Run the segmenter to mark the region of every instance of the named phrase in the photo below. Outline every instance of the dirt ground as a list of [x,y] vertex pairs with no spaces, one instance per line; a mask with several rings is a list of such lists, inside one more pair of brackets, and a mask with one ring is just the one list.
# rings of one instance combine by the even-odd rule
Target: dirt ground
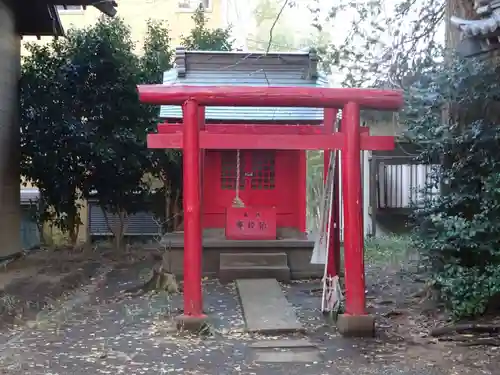
[[[306,328],[305,337],[318,345],[325,360],[318,363],[305,364],[259,365],[248,361],[248,343],[263,338],[249,337],[242,333],[243,325],[237,296],[233,285],[222,286],[215,280],[205,281],[205,305],[213,324],[212,336],[206,339],[178,337],[169,320],[182,306],[182,295],[149,297],[143,296],[131,299],[117,299],[123,289],[137,282],[142,269],[151,265],[152,252],[134,249],[133,253],[116,256],[104,251],[90,254],[65,252],[38,252],[11,264],[0,272],[4,300],[15,301],[2,315],[4,337],[0,346],[1,369],[8,374],[42,374],[133,373],[150,374],[171,373],[194,374],[332,374],[435,375],[500,374],[499,333],[488,335],[488,345],[477,345],[477,334],[448,335],[433,337],[428,334],[435,327],[450,324],[445,313],[427,295],[422,271],[417,260],[410,256],[391,260],[384,257],[366,260],[368,310],[377,317],[377,337],[373,339],[348,339],[340,337],[333,327],[326,322],[319,311],[318,280],[302,281],[283,286],[289,300],[295,307],[299,318]],[[57,323],[57,328],[20,326],[15,330],[8,329],[13,322],[33,320],[43,306],[57,310],[68,296],[77,301],[73,313],[67,315]],[[96,284],[94,289],[86,289],[85,294],[93,294],[91,299],[74,298],[77,291],[92,283]],[[105,282],[94,283],[104,268],[107,274]],[[500,323],[496,317],[487,317],[482,323]],[[39,368],[33,367],[34,362],[46,364]]]
[[66,298],[83,286],[87,285],[105,269],[133,264],[144,257],[149,257],[151,252],[137,253],[117,254],[108,248],[99,249],[99,251],[85,251],[81,249],[75,250],[65,247],[56,249],[40,249],[27,254],[23,257],[0,267],[0,330],[12,327],[35,319],[42,310],[49,311],[56,309],[60,301]]
[[[453,322],[442,305],[436,299],[435,293],[425,284],[426,276],[417,257],[413,254],[408,254],[397,262],[382,263],[374,262],[367,267],[368,310],[376,316],[378,337],[383,346],[371,352],[371,356],[385,358],[403,357],[406,359],[425,358],[430,365],[448,369],[448,374],[500,374],[498,366],[500,362],[500,315],[489,315],[474,321]],[[483,331],[469,330],[457,333],[451,327],[479,326],[488,328]],[[438,335],[433,333],[437,327],[449,327],[449,333]]]

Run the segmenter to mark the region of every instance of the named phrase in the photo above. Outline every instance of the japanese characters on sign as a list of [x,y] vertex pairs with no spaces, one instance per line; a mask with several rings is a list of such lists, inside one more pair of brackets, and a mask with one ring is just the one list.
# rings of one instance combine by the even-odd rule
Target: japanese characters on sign
[[226,238],[231,239],[251,239],[255,240],[264,239],[276,239],[276,211],[274,207],[256,207],[234,208],[232,207],[227,209],[226,222]]
[[247,229],[252,230],[256,230],[265,231],[268,227],[268,225],[261,216],[259,212],[255,213],[255,218],[250,218],[248,211],[243,214],[244,218],[236,222],[236,225],[239,230],[243,230]]

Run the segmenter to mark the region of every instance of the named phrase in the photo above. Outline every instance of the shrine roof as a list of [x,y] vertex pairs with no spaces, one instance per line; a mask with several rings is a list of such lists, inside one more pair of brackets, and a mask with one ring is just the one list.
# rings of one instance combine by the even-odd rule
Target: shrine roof
[[[327,79],[317,71],[317,57],[315,51],[289,52],[270,52],[266,54],[262,52],[220,51],[186,51],[182,49],[177,49],[176,58],[174,68],[164,73],[163,84],[167,85],[210,86],[240,86],[325,87],[329,85]],[[205,111],[206,119],[215,120],[260,121],[310,121],[318,123],[323,120],[323,108],[275,107],[207,107]],[[171,119],[182,118],[182,111],[180,106],[165,105],[161,107],[160,118]]]
[[457,17],[451,17],[451,22],[462,32],[463,36],[468,37],[487,36],[496,31],[500,26],[500,19],[498,15],[483,19],[473,20],[464,20]]
[[84,7],[92,5],[108,16],[115,16],[117,4],[115,0],[61,0],[57,1],[51,0],[41,0],[37,1],[29,0],[15,0],[13,3],[13,8],[18,33],[23,36],[31,35],[40,37],[43,36],[60,36],[64,35],[64,31],[61,22],[57,8],[58,5],[64,6],[70,6],[79,5]]
[[454,16],[450,17],[450,21],[461,33],[461,38],[456,47],[458,53],[463,56],[467,57],[484,54],[499,48],[500,45],[498,41],[500,33],[500,0],[482,0],[474,2],[474,8],[476,15],[472,15],[478,19],[464,19]]

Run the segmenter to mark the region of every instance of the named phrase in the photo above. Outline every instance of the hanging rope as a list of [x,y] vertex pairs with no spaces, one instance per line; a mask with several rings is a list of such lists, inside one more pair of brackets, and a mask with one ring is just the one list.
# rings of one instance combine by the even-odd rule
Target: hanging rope
[[320,224],[311,259],[312,264],[324,264],[324,273],[322,281],[322,286],[321,311],[332,315],[331,316],[335,321],[343,302],[343,296],[338,274],[333,277],[327,273],[328,268],[330,245],[330,231],[334,230],[331,220],[334,199],[340,199],[334,195],[336,182],[334,172],[338,150],[331,152],[321,200]]
[[241,171],[240,164],[240,151],[238,148],[236,156],[236,180],[235,193],[235,197],[233,200],[232,206],[236,208],[244,208],[245,206],[244,202],[242,200],[239,195],[240,185],[240,175]]
[[326,235],[325,248],[325,256],[324,260],[325,264],[323,280],[323,288],[321,308],[322,312],[329,312],[332,318],[336,321],[344,299],[338,275],[332,276],[327,273],[328,268],[330,247],[330,233],[333,229],[333,225],[339,223],[333,223],[331,220],[332,216],[333,202],[334,199],[339,199],[339,196],[334,196],[335,186],[339,182],[335,180],[336,156],[339,150],[335,150],[330,154],[329,166],[325,183],[325,191],[326,199],[324,203],[323,216],[324,220],[322,222],[323,227],[322,234]]

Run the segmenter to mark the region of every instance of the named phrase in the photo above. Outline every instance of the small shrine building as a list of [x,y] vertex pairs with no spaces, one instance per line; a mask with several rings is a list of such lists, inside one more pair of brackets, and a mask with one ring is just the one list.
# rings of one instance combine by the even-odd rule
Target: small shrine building
[[[218,233],[219,237],[229,239],[243,239],[229,229],[231,220],[238,220],[231,209],[236,196],[252,211],[251,215],[264,216],[265,222],[256,223],[255,234],[247,239],[274,240],[286,237],[305,238],[306,224],[307,174],[305,150],[205,150],[202,163],[202,185],[203,207],[202,223],[204,232]],[[191,51],[177,49],[174,68],[164,74],[163,85],[201,86],[284,86],[319,87],[327,85],[327,81],[318,72],[318,60],[315,52],[259,53],[237,52]],[[298,125],[322,125],[324,113],[322,108],[246,107],[206,107],[205,112],[205,126],[222,128],[229,127],[241,127],[242,133],[251,133],[253,125],[267,125],[271,128]],[[182,110],[180,106],[165,105],[161,107],[160,117],[165,121],[165,127],[174,127],[182,122]]]

